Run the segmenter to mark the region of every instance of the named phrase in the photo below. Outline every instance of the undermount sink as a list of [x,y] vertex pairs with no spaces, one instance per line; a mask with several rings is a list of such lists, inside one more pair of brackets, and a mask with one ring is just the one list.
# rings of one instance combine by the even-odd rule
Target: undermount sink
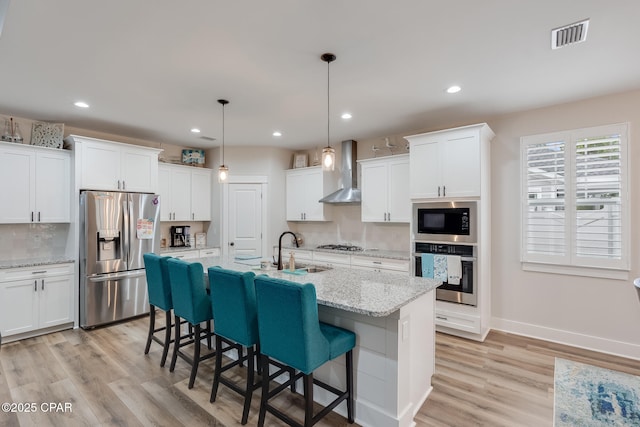
[[[296,263],[296,271],[304,270],[308,273],[316,273],[331,270],[331,267],[320,266],[314,265],[300,264]],[[288,270],[288,265],[285,265],[284,270]]]

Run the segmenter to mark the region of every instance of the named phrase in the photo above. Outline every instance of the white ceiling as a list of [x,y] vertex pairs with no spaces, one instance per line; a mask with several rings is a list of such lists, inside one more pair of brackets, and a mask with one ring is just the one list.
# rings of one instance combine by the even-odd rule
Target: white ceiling
[[[225,144],[309,148],[327,143],[327,65],[319,59],[322,53],[333,52],[338,59],[330,65],[331,120],[330,131],[332,145],[344,139],[365,139],[487,119],[495,115],[640,88],[640,2],[636,0],[395,0],[272,0],[268,1],[174,0],[12,0],[7,11],[0,42],[0,113],[172,144],[205,148],[219,145],[222,131],[220,97],[231,101],[225,111]],[[590,17],[587,42],[551,51],[550,30]],[[188,131],[199,126],[202,135],[219,139],[211,143]],[[444,90],[453,83],[462,86],[462,91],[450,96]],[[72,104],[84,99],[92,108],[82,110]],[[354,115],[348,123],[338,117],[346,110]],[[276,139],[271,133],[279,129],[284,135]]]

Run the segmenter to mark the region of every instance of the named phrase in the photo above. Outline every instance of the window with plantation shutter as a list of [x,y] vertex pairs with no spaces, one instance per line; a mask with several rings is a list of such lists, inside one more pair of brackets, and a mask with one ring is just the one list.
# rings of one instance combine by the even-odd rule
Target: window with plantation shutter
[[521,138],[522,186],[522,233],[521,260],[525,263],[560,265],[575,267],[629,270],[628,209],[626,159],[628,124],[620,124],[549,134],[529,136]]

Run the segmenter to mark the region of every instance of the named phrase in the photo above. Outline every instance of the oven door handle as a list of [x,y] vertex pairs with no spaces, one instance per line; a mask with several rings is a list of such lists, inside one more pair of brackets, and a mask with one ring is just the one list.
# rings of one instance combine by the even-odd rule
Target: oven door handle
[[[462,256],[460,257],[461,261],[474,262],[478,261],[477,260],[477,257],[466,257]],[[413,254],[415,257],[419,257],[423,254],[431,254],[429,253],[417,253],[417,252]],[[435,253],[432,255],[442,255],[446,256],[450,254],[435,254]]]

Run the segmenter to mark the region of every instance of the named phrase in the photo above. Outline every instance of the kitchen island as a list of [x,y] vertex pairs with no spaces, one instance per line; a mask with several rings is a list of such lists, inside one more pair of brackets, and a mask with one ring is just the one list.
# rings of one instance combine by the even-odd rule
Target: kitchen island
[[[313,283],[316,289],[320,320],[355,332],[357,337],[354,352],[355,415],[357,423],[366,426],[411,426],[415,424],[413,418],[432,390],[431,379],[434,371],[435,337],[434,313],[435,291],[440,282],[430,279],[393,274],[344,268],[334,268],[314,273],[299,272],[292,274],[274,269],[260,270],[255,260],[241,260],[214,257],[189,260],[201,263],[205,269],[213,265],[239,271],[250,271],[301,283]],[[344,390],[344,360],[328,362],[313,373],[316,377]],[[315,387],[314,393],[315,400],[322,404],[329,403],[333,397],[322,389]],[[335,410],[345,416],[346,408],[344,401]]]

